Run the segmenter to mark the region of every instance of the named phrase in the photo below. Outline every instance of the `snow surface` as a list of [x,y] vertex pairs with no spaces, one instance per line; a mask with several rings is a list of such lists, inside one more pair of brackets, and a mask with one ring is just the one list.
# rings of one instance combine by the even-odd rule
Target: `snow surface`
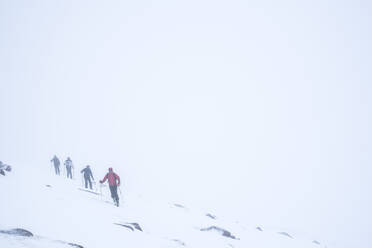
[[[0,230],[6,230],[14,228],[22,228],[32,232],[35,237],[23,237],[0,234],[0,248],[36,247],[43,248],[72,247],[67,243],[75,243],[89,248],[116,247],[129,245],[133,247],[242,247],[269,248],[275,247],[292,248],[302,248],[329,247],[322,243],[286,230],[278,230],[239,223],[227,220],[215,213],[208,213],[189,208],[178,202],[161,202],[151,201],[144,196],[135,195],[140,192],[127,192],[122,187],[121,202],[121,207],[115,207],[110,199],[107,186],[102,188],[102,195],[79,190],[81,184],[81,180],[69,180],[62,176],[52,175],[51,171],[39,171],[31,167],[20,171],[15,170],[4,177],[0,177],[0,186],[2,190],[2,201],[0,215]],[[217,227],[230,232],[236,239],[225,237],[215,228],[210,228],[210,231],[199,231],[211,227]],[[138,223],[143,231],[124,227],[129,223]],[[101,192],[99,186],[96,192]],[[211,218],[208,214],[215,217]]]

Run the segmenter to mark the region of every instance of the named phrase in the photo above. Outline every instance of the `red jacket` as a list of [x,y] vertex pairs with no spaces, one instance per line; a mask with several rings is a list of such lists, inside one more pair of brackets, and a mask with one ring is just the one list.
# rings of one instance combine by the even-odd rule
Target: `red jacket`
[[117,174],[113,172],[110,172],[106,174],[106,175],[101,182],[104,183],[108,178],[108,182],[110,186],[120,185],[120,178]]

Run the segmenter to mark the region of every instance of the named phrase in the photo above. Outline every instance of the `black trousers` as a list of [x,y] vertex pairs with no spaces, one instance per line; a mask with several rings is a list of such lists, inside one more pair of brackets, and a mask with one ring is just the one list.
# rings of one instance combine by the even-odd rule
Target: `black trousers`
[[55,169],[55,171],[56,175],[60,175],[60,172],[59,165],[54,165]]
[[90,189],[92,189],[92,185],[91,178],[89,177],[84,177],[85,181],[85,188],[88,188],[88,182],[89,184]]
[[72,180],[72,168],[70,167],[66,167],[67,171],[67,178],[71,178]]
[[118,202],[119,200],[119,198],[117,192],[117,185],[113,185],[112,187],[110,184],[109,189],[110,187],[111,196],[114,200],[114,201]]

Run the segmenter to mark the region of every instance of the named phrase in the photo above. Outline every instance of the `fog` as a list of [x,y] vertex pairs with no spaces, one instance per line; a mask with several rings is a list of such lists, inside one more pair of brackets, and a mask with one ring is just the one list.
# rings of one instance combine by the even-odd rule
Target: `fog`
[[50,160],[54,154],[64,160],[68,155],[75,162],[77,179],[79,169],[90,163],[96,178],[102,177],[110,165],[123,177],[125,191],[209,210],[223,216],[253,225],[275,226],[288,230],[295,229],[325,241],[331,247],[343,248],[350,247],[368,248],[372,246],[371,137],[372,4],[367,1],[205,1],[3,1],[0,5],[0,161],[14,165],[14,171],[30,165],[39,170],[51,170]]

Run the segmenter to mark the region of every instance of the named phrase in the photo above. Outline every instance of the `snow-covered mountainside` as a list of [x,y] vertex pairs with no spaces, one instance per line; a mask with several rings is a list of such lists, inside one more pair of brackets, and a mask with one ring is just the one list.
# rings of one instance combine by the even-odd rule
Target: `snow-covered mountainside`
[[127,192],[122,187],[121,206],[117,207],[112,204],[107,187],[102,187],[102,196],[98,185],[97,193],[82,190],[80,180],[69,180],[62,176],[53,176],[50,171],[37,172],[31,168],[15,170],[0,178],[1,197],[0,226],[0,247],[5,248],[32,247],[86,247],[90,248],[115,247],[215,247],[244,247],[267,248],[277,247],[286,248],[305,248],[328,247],[316,240],[283,230],[277,230],[249,224],[226,220],[214,213],[202,212],[195,209],[190,209],[178,202],[154,202],[138,195],[140,192]]

